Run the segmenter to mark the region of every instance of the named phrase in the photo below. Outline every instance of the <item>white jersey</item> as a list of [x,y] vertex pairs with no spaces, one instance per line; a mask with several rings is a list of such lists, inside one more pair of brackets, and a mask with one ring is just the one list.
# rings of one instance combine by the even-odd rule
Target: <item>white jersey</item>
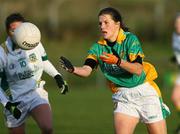
[[57,74],[59,74],[55,68],[53,67],[51,63],[47,62],[50,66],[44,66],[45,61],[47,60],[47,56],[45,51],[41,43],[40,42],[38,46],[31,50],[27,50],[17,49],[13,50],[13,45],[10,39],[11,38],[8,38],[5,43],[6,48],[4,48],[0,46],[0,62],[1,80],[0,82],[1,86],[0,88],[5,91],[9,86],[10,92],[5,92],[10,96],[9,100],[10,99],[13,101],[15,101],[20,97],[31,91],[36,89],[38,84],[38,82],[41,78],[44,69],[46,72],[52,76],[54,76]]
[[179,52],[180,54],[180,35],[179,35],[175,33],[173,33],[172,40],[173,49],[175,52]]
[[178,64],[180,64],[180,35],[179,35],[175,33],[173,33],[172,39],[172,43],[174,54],[176,57]]

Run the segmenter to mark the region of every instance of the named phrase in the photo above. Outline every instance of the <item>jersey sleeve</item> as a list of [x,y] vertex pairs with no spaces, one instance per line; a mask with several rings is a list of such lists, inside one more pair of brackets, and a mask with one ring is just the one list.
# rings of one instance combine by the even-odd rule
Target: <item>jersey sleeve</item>
[[43,70],[48,74],[53,77],[54,77],[58,74],[60,74],[61,75],[52,64],[49,60],[45,60],[47,61],[43,61]]
[[98,54],[98,49],[97,44],[94,44],[88,51],[88,57],[87,55],[86,59],[91,59],[97,62],[98,62],[98,58],[97,60]]
[[48,59],[47,54],[42,44],[43,43],[39,43],[37,50],[38,49],[39,50],[43,63],[43,68],[44,72],[45,72],[49,75],[53,77],[57,75],[58,74],[60,74],[53,65]]
[[145,56],[144,55],[141,45],[141,44],[138,39],[135,35],[131,35],[133,36],[129,39],[128,48],[128,57],[130,61],[131,62],[135,61],[138,57],[142,59],[143,60]]
[[97,44],[94,44],[88,51],[88,56],[87,56],[85,61],[84,64],[84,65],[88,65],[89,66],[93,69],[97,67],[98,65],[98,57],[97,59],[98,55],[98,48]]
[[87,65],[90,66],[93,70],[96,66],[97,68],[97,62],[93,59],[88,58],[87,60],[86,58],[84,65]]
[[38,48],[37,49],[39,50],[42,60],[44,61],[48,60],[48,57],[46,52],[41,42],[40,42],[38,46],[37,45]]

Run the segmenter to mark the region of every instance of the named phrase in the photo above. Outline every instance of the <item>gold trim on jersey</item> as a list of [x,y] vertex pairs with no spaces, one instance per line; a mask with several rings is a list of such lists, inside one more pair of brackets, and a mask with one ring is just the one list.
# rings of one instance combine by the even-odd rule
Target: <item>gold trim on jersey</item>
[[110,89],[112,92],[113,93],[115,93],[119,91],[118,87],[112,82],[107,80],[107,84]]
[[87,56],[86,59],[89,59],[87,58],[95,60],[97,63],[97,57],[98,56],[94,55],[91,54]]
[[[145,79],[144,83],[147,82],[152,86],[157,93],[159,97],[163,96],[161,94],[161,92],[158,86],[157,85],[154,81],[158,76],[158,75],[154,66],[151,64],[147,62],[143,62],[143,69],[146,75],[146,79]],[[108,80],[108,85],[110,89],[112,92],[113,93],[115,93],[119,91],[121,89],[117,87],[113,82],[109,81]]]
[[143,69],[146,75],[146,77],[145,82],[149,82],[150,85],[154,88],[157,93],[160,98],[161,96],[161,92],[159,88],[155,82],[154,81],[158,76],[157,72],[154,66],[151,64],[147,62],[143,62]]
[[160,98],[162,96],[161,93],[160,89],[159,88],[155,82],[153,81],[148,81],[149,84],[154,88]]
[[154,66],[148,62],[143,62],[143,69],[146,75],[146,77],[145,81],[151,81],[155,80],[158,76],[157,72]]
[[129,58],[131,62],[133,61],[138,57],[136,56],[140,56],[143,60],[144,56],[145,58],[144,54],[138,53],[139,54],[130,53],[129,56]]
[[[118,34],[117,40],[116,41],[120,44],[126,39],[126,35],[124,33],[123,29],[120,29],[120,30]],[[107,42],[106,41],[102,36],[99,41],[97,43],[101,45],[107,45]]]

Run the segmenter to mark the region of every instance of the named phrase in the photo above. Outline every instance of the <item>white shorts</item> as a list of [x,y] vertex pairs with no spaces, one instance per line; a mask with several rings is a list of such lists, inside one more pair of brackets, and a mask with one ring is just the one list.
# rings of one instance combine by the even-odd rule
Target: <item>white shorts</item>
[[176,52],[174,53],[177,61],[178,65],[180,65],[180,56],[179,52]]
[[147,123],[151,123],[159,121],[165,119],[170,113],[169,109],[162,101],[161,97],[159,97],[157,93],[153,87],[147,82],[132,88],[119,88],[119,90],[117,93],[113,94],[112,98],[114,103],[114,113],[122,113],[131,116],[139,118],[142,122]]
[[28,93],[19,99],[15,101],[17,102],[18,101],[22,102],[18,105],[18,107],[22,112],[20,119],[17,120],[17,119],[13,117],[13,116],[9,111],[5,109],[4,112],[6,123],[7,127],[10,128],[17,127],[23,124],[28,116],[29,116],[29,113],[36,107],[42,104],[49,104],[48,95],[48,94],[45,90],[41,88],[37,88],[37,89],[32,91]]

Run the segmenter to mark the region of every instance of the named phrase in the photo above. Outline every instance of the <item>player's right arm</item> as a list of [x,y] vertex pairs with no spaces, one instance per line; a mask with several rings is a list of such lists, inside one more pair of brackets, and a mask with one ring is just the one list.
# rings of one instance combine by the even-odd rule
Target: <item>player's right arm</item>
[[76,75],[83,77],[87,77],[91,74],[92,70],[92,68],[90,66],[86,65],[85,65],[81,67],[74,67],[74,69],[73,73]]
[[96,57],[98,49],[99,44],[98,46],[96,43],[89,49],[88,54],[88,55],[85,61],[83,66],[79,67],[73,66],[71,62],[66,58],[62,56],[60,57],[60,61],[61,67],[65,69],[67,71],[76,75],[83,77],[88,77],[92,72],[92,70],[98,66],[97,55]]
[[7,103],[8,101],[8,100],[3,91],[2,86],[2,79],[4,71],[3,69],[5,64],[5,59],[4,61],[5,57],[4,59],[5,55],[5,52],[1,46],[0,48],[0,103],[2,103],[4,107]]
[[4,89],[3,91],[2,84],[3,84],[2,81],[4,78],[5,74],[4,70],[6,62],[6,53],[2,47],[0,47],[0,104],[1,102],[3,106],[17,119],[19,119],[21,116],[21,110],[20,110],[16,107],[21,103],[19,102],[13,102],[13,103],[9,101],[9,100],[5,94]]
[[97,66],[97,62],[95,60],[88,58],[86,59],[84,65],[81,67],[79,67],[73,66],[71,62],[66,58],[62,56],[60,58],[60,63],[62,68],[63,68],[67,71],[76,75],[83,77],[88,77],[91,73],[93,69]]

